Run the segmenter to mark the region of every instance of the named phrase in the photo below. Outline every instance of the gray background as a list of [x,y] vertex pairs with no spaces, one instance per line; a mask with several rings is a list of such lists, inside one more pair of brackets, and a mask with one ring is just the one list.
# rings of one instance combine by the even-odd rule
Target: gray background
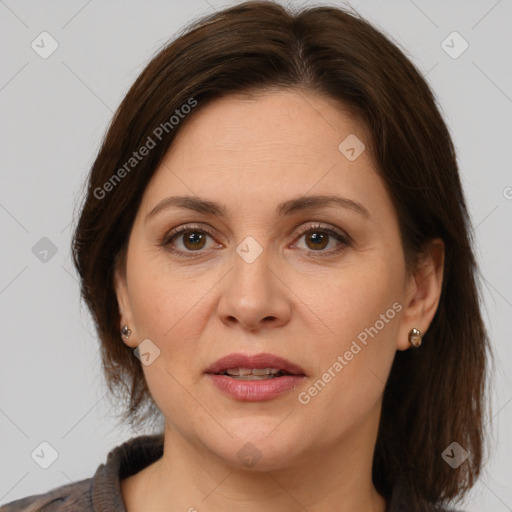
[[[115,429],[100,373],[98,347],[89,313],[80,303],[78,282],[70,260],[70,238],[83,192],[82,185],[114,110],[154,52],[186,23],[200,15],[237,3],[212,0],[176,1],[32,1],[0,0],[0,39],[1,43],[0,92],[1,143],[0,208],[1,243],[0,258],[1,369],[0,374],[0,504],[91,476],[112,448],[140,432]],[[393,38],[425,75],[435,92],[456,144],[463,182],[472,217],[479,261],[482,269],[486,320],[497,357],[494,391],[490,399],[493,418],[489,426],[493,454],[479,482],[464,505],[471,512],[512,511],[511,451],[512,415],[511,347],[512,281],[510,267],[512,252],[512,175],[510,171],[512,76],[510,53],[512,49],[512,4],[510,0],[455,1],[371,0],[330,5],[350,5]],[[60,455],[48,469],[41,469],[30,456],[43,440],[49,442]],[[50,33],[60,46],[45,60],[30,45],[44,30]],[[470,46],[455,59],[464,41],[446,37],[456,30]],[[48,238],[58,252],[42,252],[49,244]]]

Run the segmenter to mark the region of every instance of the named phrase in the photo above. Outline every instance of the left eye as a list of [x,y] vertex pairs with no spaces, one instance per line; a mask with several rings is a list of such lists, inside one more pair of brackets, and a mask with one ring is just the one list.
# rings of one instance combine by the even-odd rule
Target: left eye
[[[308,249],[312,252],[317,252],[329,254],[335,253],[350,245],[350,241],[348,237],[336,231],[319,226],[317,227],[311,227],[302,232],[298,240],[305,238],[306,249]],[[333,238],[339,242],[338,247],[325,251],[324,250]]]

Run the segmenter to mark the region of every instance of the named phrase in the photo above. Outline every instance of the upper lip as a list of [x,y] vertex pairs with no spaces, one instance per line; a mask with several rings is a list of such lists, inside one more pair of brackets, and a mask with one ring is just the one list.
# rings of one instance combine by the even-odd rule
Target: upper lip
[[237,368],[260,369],[268,368],[279,369],[291,374],[298,375],[305,375],[304,369],[282,357],[268,353],[264,353],[249,355],[241,353],[231,353],[219,359],[204,371],[206,373],[215,374],[230,368]]

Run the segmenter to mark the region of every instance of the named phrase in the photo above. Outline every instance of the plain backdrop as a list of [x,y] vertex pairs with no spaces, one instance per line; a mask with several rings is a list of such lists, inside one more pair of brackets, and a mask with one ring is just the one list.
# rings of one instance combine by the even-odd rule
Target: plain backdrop
[[[162,1],[46,1],[0,0],[0,141],[0,224],[1,230],[0,273],[1,354],[0,371],[0,504],[92,476],[111,449],[141,432],[115,429],[100,371],[98,343],[90,316],[80,301],[78,282],[70,259],[70,242],[85,177],[94,159],[110,119],[127,90],[157,49],[192,19],[235,3],[218,0]],[[493,453],[478,484],[465,503],[465,510],[473,512],[503,512],[512,510],[511,460],[512,408],[512,332],[509,320],[512,314],[512,177],[510,161],[512,113],[512,2],[508,0],[455,1],[397,0],[369,0],[346,3],[332,1],[331,5],[350,5],[393,39],[424,74],[436,94],[457,148],[462,178],[472,218],[479,262],[482,270],[484,311],[496,356],[494,392],[489,398],[494,413],[489,425]],[[46,441],[58,452],[58,458],[47,470],[40,467],[30,455]],[[59,47],[45,59],[40,55],[52,49],[52,44]]]

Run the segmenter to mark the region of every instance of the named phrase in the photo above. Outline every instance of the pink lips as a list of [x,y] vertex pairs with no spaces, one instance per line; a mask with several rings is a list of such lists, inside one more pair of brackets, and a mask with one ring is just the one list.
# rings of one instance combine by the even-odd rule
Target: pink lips
[[[244,354],[230,354],[220,359],[208,368],[205,372],[217,388],[232,398],[241,401],[261,401],[273,399],[297,386],[306,377],[305,372],[300,366],[296,365],[281,357],[266,353],[249,356]],[[282,370],[286,375],[260,380],[241,380],[217,374],[230,368],[273,368]]]
[[248,355],[240,353],[233,353],[219,359],[215,363],[205,370],[205,373],[211,374],[215,374],[230,368],[252,368],[256,369],[269,368],[274,368],[282,370],[287,373],[295,375],[300,375],[305,376],[305,372],[301,367],[290,362],[287,359],[267,353],[263,353],[252,355]]

